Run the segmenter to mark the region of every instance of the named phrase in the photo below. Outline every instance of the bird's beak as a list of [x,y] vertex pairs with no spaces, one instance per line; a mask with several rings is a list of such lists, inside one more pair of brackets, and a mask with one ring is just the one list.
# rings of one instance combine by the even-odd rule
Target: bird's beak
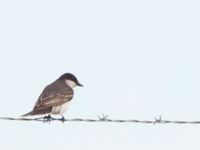
[[78,86],[84,87],[83,86],[82,84],[78,82],[77,85]]

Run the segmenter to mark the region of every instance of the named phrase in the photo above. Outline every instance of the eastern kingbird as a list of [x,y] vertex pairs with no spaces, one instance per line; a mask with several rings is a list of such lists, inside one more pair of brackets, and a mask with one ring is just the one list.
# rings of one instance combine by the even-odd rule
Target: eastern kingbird
[[51,118],[50,114],[59,114],[63,117],[61,118],[64,119],[63,114],[68,108],[69,104],[73,97],[74,93],[73,88],[77,86],[83,86],[77,79],[73,74],[69,73],[64,73],[66,74],[61,75],[57,80],[50,84],[46,86],[41,94],[38,99],[32,111],[23,115],[24,116],[40,115],[44,114],[48,114],[48,118],[49,116]]

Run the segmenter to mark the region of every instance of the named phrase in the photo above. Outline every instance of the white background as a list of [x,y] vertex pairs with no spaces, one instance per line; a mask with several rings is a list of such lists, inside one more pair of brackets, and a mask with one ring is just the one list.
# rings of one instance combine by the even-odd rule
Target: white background
[[[32,1],[20,0],[0,0],[0,108],[0,116],[18,117],[31,110],[40,93],[45,86],[55,80],[62,74],[66,72],[73,72],[85,87],[75,89],[75,96],[69,110],[65,114],[65,118],[97,118],[97,115],[106,114],[113,119],[130,119],[151,120],[155,117],[161,115],[163,119],[174,120],[200,120],[200,68],[200,16],[199,1],[173,0],[160,1],[156,0],[142,0],[138,1],[118,0],[84,1],[80,0],[67,1],[39,0]],[[83,149],[88,150],[108,150],[112,149],[119,150],[123,149],[130,150],[136,149],[144,150],[149,149],[160,150],[179,149],[183,150],[194,149],[199,150],[200,125],[175,125],[171,124],[159,125],[124,123],[81,123],[67,122],[63,124],[59,122],[53,122],[49,125],[37,122],[0,121],[0,149],[5,150],[41,150],[45,149],[52,150],[58,149],[77,150]]]

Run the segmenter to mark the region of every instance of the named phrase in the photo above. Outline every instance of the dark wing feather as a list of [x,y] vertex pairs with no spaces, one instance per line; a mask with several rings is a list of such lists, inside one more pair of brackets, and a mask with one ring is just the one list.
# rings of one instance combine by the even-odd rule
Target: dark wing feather
[[39,110],[39,109],[43,109],[55,106],[61,105],[67,102],[68,101],[70,101],[73,97],[73,92],[74,91],[70,90],[68,91],[67,91],[63,93],[58,93],[55,95],[50,95],[47,97],[43,97],[45,98],[40,97],[40,99],[36,105],[35,104],[35,108]]
[[32,112],[35,114],[39,114],[50,113],[53,107],[56,106],[61,105],[65,103],[73,98],[73,94],[74,94],[72,89],[63,82],[59,82],[57,79],[57,82],[54,82],[46,87],[43,91],[41,95],[39,97]]

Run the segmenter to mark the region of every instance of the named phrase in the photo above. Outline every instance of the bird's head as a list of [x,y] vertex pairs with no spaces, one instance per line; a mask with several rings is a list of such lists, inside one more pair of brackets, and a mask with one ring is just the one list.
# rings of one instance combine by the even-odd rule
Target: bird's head
[[66,84],[72,88],[77,87],[75,86],[79,86],[83,87],[83,86],[73,74],[69,73],[64,73],[66,74],[61,75],[59,79],[64,80]]

